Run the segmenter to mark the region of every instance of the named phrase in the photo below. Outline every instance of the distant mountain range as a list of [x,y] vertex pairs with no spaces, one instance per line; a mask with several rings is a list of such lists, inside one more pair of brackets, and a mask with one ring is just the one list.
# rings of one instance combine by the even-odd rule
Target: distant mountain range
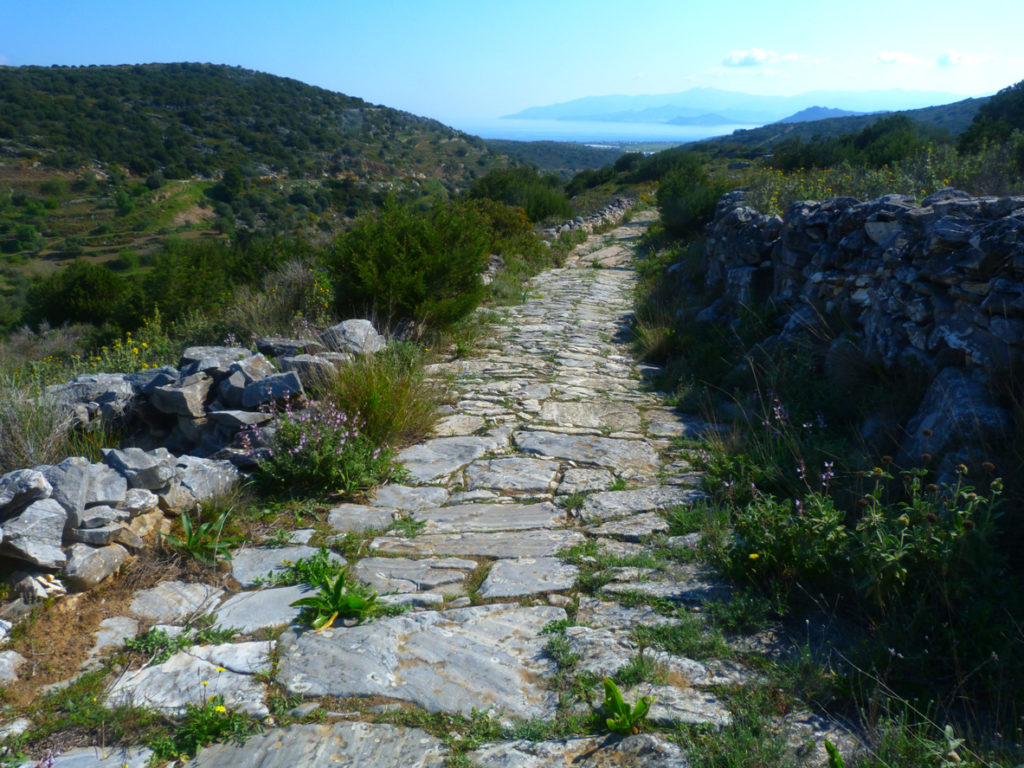
[[664,123],[678,125],[762,125],[778,122],[797,122],[860,114],[921,108],[951,103],[965,98],[952,93],[913,91],[898,89],[867,91],[813,91],[793,96],[756,95],[710,88],[694,88],[680,93],[655,95],[615,95],[586,97],[552,105],[532,107],[504,117],[510,118],[610,122]]

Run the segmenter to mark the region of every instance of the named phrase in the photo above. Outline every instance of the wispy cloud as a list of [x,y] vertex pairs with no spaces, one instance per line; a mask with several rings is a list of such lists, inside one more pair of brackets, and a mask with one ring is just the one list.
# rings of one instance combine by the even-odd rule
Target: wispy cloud
[[978,55],[965,53],[953,50],[949,50],[937,56],[937,62],[940,67],[967,67],[990,62],[995,61],[996,57],[990,54],[982,54]]
[[872,59],[873,63],[888,65],[911,65],[920,63],[920,60],[912,54],[900,51],[887,51],[883,50],[876,53]]
[[755,67],[782,62],[789,62],[796,61],[800,58],[798,54],[781,54],[776,51],[756,48],[730,51],[722,60],[722,64],[728,67]]

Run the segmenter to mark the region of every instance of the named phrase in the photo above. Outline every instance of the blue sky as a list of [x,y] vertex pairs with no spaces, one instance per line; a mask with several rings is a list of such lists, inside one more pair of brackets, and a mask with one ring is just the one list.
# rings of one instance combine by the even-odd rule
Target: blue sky
[[573,0],[291,0],[203,0],[0,0],[0,64],[68,65],[195,61],[236,65],[284,76],[434,118],[493,117],[527,108],[589,95],[670,93],[705,86],[756,93],[788,95],[810,90],[862,90],[900,88],[983,95],[1024,79],[1023,0],[856,1],[686,0],[581,1]]

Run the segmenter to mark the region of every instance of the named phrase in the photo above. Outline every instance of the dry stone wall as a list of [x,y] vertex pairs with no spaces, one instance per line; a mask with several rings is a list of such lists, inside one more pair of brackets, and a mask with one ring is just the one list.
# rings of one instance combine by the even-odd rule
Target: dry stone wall
[[786,312],[778,340],[811,330],[822,316],[838,317],[848,331],[834,341],[824,357],[826,369],[856,357],[891,369],[903,365],[925,371],[933,381],[918,413],[904,428],[904,454],[909,458],[923,448],[916,430],[942,425],[944,433],[953,435],[941,450],[959,459],[975,458],[1009,436],[1011,417],[994,396],[1020,364],[1024,348],[1024,197],[974,197],[954,189],[944,189],[919,202],[902,195],[888,195],[866,202],[846,197],[793,203],[783,216],[762,214],[748,205],[743,189],[724,195],[716,208],[704,256],[705,288],[722,296],[698,317],[710,321],[730,320],[734,307],[774,301]]

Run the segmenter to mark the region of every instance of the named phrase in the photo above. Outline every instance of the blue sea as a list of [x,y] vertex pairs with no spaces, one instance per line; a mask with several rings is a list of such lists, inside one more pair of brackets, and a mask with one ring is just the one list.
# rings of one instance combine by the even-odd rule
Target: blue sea
[[487,139],[500,139],[524,141],[550,140],[555,141],[594,143],[607,142],[672,142],[683,143],[732,133],[735,129],[756,127],[749,125],[681,126],[653,123],[640,123],[488,118],[459,118],[441,121],[454,128]]

